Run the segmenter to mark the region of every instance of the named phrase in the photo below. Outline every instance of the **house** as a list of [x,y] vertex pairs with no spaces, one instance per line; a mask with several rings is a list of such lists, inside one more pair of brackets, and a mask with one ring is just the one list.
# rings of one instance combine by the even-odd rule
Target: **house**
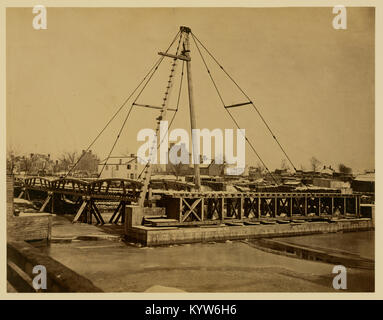
[[[177,155],[180,157],[182,153],[188,155],[189,163],[183,163],[173,164],[168,158],[168,164],[166,164],[166,172],[169,174],[173,174],[177,176],[188,176],[194,174],[194,165],[190,163],[191,157],[192,156],[188,151],[184,143],[178,145],[179,149]],[[225,164],[217,164],[214,159],[209,162],[211,163],[205,164],[203,163],[203,159],[201,156],[199,165],[200,171],[200,175],[213,176],[221,176],[224,174],[224,170]],[[172,143],[170,146],[169,151],[176,144]]]
[[327,178],[319,178],[315,177],[314,176],[312,185],[319,187],[335,189],[349,189],[352,187],[351,186],[350,182],[346,181],[339,180]]
[[354,180],[352,181],[351,186],[354,192],[370,193],[374,193],[375,191],[375,173],[367,173],[356,176]]
[[98,164],[98,173],[101,173],[100,178],[106,179],[107,178],[114,178],[135,179],[139,179],[140,174],[143,172],[145,165],[140,163],[136,155],[132,154],[129,156],[115,156],[108,158],[110,159],[105,159]]
[[25,157],[24,161],[24,165],[26,173],[32,175],[50,175],[53,173],[54,163],[51,159],[50,154],[44,155],[46,154],[39,154],[31,153],[29,158]]
[[83,150],[75,169],[80,172],[86,173],[88,175],[94,174],[98,172],[98,169],[99,159],[96,155],[92,153],[92,149],[87,151]]
[[332,165],[328,166],[325,165],[320,171],[320,173],[322,176],[326,176],[328,177],[333,176],[333,175],[335,171],[331,166]]

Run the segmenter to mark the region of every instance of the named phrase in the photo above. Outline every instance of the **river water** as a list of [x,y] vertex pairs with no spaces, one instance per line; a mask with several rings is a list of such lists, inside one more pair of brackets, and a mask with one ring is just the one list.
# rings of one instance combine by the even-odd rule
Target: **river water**
[[[79,241],[68,243],[53,243],[49,246],[41,248],[49,255],[75,271],[91,280],[94,284],[107,292],[139,292],[150,291],[155,287],[169,287],[188,292],[334,292],[332,285],[334,274],[332,274],[333,265],[321,262],[303,260],[262,251],[244,241],[228,241],[221,243],[214,242],[167,246],[153,248],[139,247],[128,243],[103,240],[96,241]],[[353,232],[355,233],[330,234],[285,238],[283,240],[309,245],[342,249],[368,257],[373,257],[374,232]],[[350,269],[348,271],[348,291],[366,292],[374,290],[374,270]]]

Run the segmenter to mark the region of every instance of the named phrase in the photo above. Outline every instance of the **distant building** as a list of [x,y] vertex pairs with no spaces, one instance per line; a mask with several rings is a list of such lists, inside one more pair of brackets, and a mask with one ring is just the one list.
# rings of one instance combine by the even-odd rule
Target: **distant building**
[[332,179],[326,178],[318,178],[314,177],[313,180],[313,185],[315,186],[327,188],[338,189],[347,189],[351,188],[351,186],[350,182]]
[[94,154],[93,155],[92,150],[87,151],[83,150],[79,161],[76,166],[76,171],[81,172],[87,175],[91,175],[97,173],[98,171],[99,158]]
[[39,154],[31,153],[29,157],[23,157],[20,164],[19,168],[22,168],[25,173],[31,175],[49,175],[53,174],[54,164],[54,163],[51,159],[50,154]]
[[143,164],[139,163],[137,156],[133,154],[129,156],[120,156],[110,157],[106,163],[106,159],[98,163],[98,173],[102,172],[99,178],[115,178],[134,179],[138,179],[140,175],[144,168]]
[[323,176],[333,176],[333,175],[335,171],[331,166],[331,165],[329,166],[325,166],[320,170],[320,174]]
[[[194,165],[190,163],[183,163],[173,164],[168,157],[168,162],[166,165],[166,172],[173,175],[180,176],[188,176],[194,174]],[[203,164],[203,160],[201,156],[199,167],[200,169],[200,175],[213,176],[221,176],[224,174],[224,170],[225,164],[217,164],[214,159],[208,164]],[[188,151],[184,143],[179,145],[178,157],[180,157],[182,152],[188,155],[189,162],[191,162],[191,155]],[[173,142],[170,146],[169,150],[175,145]]]
[[375,191],[375,173],[371,172],[367,173],[356,176],[354,180],[352,181],[351,185],[354,192],[370,193],[374,193]]

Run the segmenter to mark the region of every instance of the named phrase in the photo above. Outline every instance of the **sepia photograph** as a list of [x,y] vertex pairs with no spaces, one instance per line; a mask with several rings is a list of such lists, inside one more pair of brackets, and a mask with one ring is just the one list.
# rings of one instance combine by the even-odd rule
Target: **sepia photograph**
[[[27,293],[166,293],[181,297],[186,293],[375,293],[375,7],[343,5],[312,7],[53,7],[37,5],[5,8],[5,56],[6,188],[6,290],[8,294]],[[153,305],[145,315],[163,313]]]

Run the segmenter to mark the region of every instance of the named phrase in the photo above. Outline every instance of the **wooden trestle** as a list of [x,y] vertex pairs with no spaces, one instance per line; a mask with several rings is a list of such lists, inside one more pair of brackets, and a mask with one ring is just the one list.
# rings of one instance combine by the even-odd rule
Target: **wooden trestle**
[[[239,192],[235,193],[215,191],[204,192],[167,191],[153,189],[153,195],[160,199],[156,205],[166,208],[167,219],[153,220],[151,224],[157,226],[180,225],[196,225],[228,223],[251,223],[293,220],[311,220],[327,218],[360,217],[360,194],[323,193],[293,192],[289,193],[273,192]],[[125,206],[137,202],[142,184],[138,181],[126,179],[100,179],[92,181],[85,181],[77,179],[64,179],[50,180],[40,177],[35,177],[17,181],[22,183],[21,194],[30,199],[30,190],[36,190],[46,192],[46,198],[39,211],[46,211],[55,212],[55,203],[67,195],[73,196],[77,199],[75,204],[78,208],[73,222],[79,221],[92,223],[92,215],[98,223],[103,225],[104,221],[97,206],[97,201],[112,201],[118,204],[109,222],[124,221]]]
[[218,224],[228,222],[239,222],[246,223],[268,221],[299,220],[300,219],[310,220],[339,217],[353,217],[358,218],[360,215],[360,195],[351,194],[329,193],[269,193],[247,192],[242,193],[208,192],[201,193],[195,192],[169,192],[163,195],[163,199],[161,205],[166,207],[167,216],[171,221],[162,221],[156,224],[155,219],[152,224],[157,226],[174,225],[189,225]]

